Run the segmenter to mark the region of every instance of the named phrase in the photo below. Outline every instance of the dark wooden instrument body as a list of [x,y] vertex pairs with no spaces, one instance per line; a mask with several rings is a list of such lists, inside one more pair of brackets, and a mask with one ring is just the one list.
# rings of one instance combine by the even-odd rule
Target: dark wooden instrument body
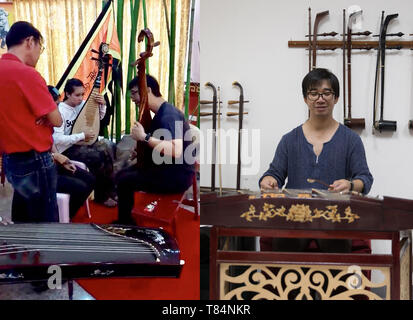
[[217,90],[215,86],[210,82],[208,82],[204,85],[211,88],[213,92],[212,109],[212,138],[213,136],[212,145],[212,152],[211,173],[211,191],[215,191],[215,177],[216,157],[217,139],[216,135],[217,129],[217,115],[218,117],[222,114],[218,112],[218,103]]
[[[347,117],[345,112],[344,115],[344,124],[348,127],[352,129],[365,129],[365,118],[352,118],[352,99],[351,92],[352,88],[351,83],[351,61],[352,41],[352,27],[353,19],[356,13],[350,15],[347,28],[347,68],[348,78],[347,76],[348,84],[347,82],[348,88],[347,92],[348,96],[348,104],[347,108],[348,110]],[[343,89],[343,97],[346,94],[345,89]]]
[[317,45],[317,41],[318,27],[320,22],[322,18],[329,15],[329,11],[327,9],[326,11],[320,12],[316,14],[316,17],[314,23],[313,35],[313,39],[311,42],[311,37],[310,35],[309,40],[310,44],[312,41],[312,55],[313,53],[312,62],[312,69],[316,68],[316,63],[317,49],[318,49]]
[[[140,54],[139,59],[133,64],[137,66],[138,72],[139,94],[140,98],[138,120],[143,127],[146,133],[150,130],[152,119],[150,110],[148,104],[148,90],[146,78],[146,60],[152,56],[152,51],[155,46],[159,45],[158,41],[155,43],[153,35],[149,29],[142,29],[138,37],[138,41],[141,42],[146,38],[147,40],[146,50]],[[148,148],[147,143],[142,141],[137,141],[136,150],[137,158],[137,162],[136,166],[139,168],[143,168],[145,165],[145,153],[150,151]]]
[[[305,264],[338,265],[363,265],[384,268],[390,267],[390,299],[400,299],[402,295],[401,286],[411,283],[412,275],[411,250],[413,222],[413,200],[402,199],[393,197],[384,197],[380,199],[351,195],[327,194],[326,197],[314,196],[310,198],[303,198],[294,196],[276,197],[272,194],[228,194],[223,197],[210,193],[201,196],[201,224],[212,226],[210,233],[210,256],[209,261],[210,299],[220,299],[222,284],[220,269],[222,264],[239,264],[243,265],[258,264],[264,265],[273,263],[299,265]],[[221,248],[219,240],[223,237],[258,237],[278,238],[343,239],[358,239],[362,240],[381,239],[391,241],[391,254],[348,253],[344,254],[316,252],[287,252],[242,250]],[[405,276],[402,283],[401,259],[407,254],[407,271],[402,272]],[[412,298],[411,286],[408,286],[402,297]],[[297,211],[307,212],[307,215],[296,215]],[[273,214],[276,209],[281,209],[278,215]],[[348,217],[352,216],[354,220],[346,219],[345,211]],[[323,212],[322,216],[315,214]]]
[[[392,14],[386,16],[382,25],[380,32],[380,36],[378,54],[378,60],[377,64],[381,63],[380,64],[380,78],[381,82],[380,87],[381,92],[380,99],[380,118],[377,122],[374,117],[374,128],[380,132],[385,131],[397,131],[397,122],[390,120],[383,120],[384,109],[384,105],[385,71],[385,58],[386,44],[387,28],[391,20],[392,20],[398,17],[398,14]],[[377,79],[379,70],[377,68],[376,73],[376,77]]]
[[232,83],[234,86],[238,86],[240,90],[239,103],[239,116],[238,121],[239,119],[238,132],[238,136],[237,157],[237,176],[236,189],[239,190],[241,189],[240,185],[241,173],[241,166],[242,168],[241,159],[241,146],[242,130],[244,110],[244,97],[243,88],[239,82],[236,81]]
[[[355,195],[341,195],[332,193],[327,197],[314,196],[310,198],[301,198],[292,196],[271,198],[271,194],[252,195],[256,199],[251,199],[251,195],[246,194],[236,194],[220,197],[215,194],[201,195],[201,224],[241,228],[268,228],[312,230],[350,230],[393,231],[413,229],[413,200],[402,199],[391,197],[384,197],[383,200]],[[262,211],[265,205],[272,205],[276,208],[286,207],[286,212],[294,205],[307,205],[312,212],[317,209],[323,211],[327,211],[329,206],[337,206],[337,212],[343,216],[346,208],[350,207],[352,212],[360,217],[349,223],[345,220],[334,222],[320,218],[304,222],[293,221],[277,216],[271,219],[265,219],[254,218],[251,222],[240,216],[250,210],[250,206],[254,206],[257,215]]]
[[9,283],[40,280],[47,280],[52,274],[47,272],[50,266],[60,266],[63,279],[154,276],[159,277],[178,277],[182,267],[179,249],[174,239],[161,229],[143,228],[131,226],[85,224],[30,223],[0,226],[0,283]]
[[94,143],[97,139],[99,134],[100,126],[99,106],[93,98],[94,96],[99,94],[99,88],[94,87],[91,92],[82,109],[78,115],[72,128],[71,134],[75,134],[83,132],[90,132],[94,134],[94,138],[87,141],[82,140],[76,143],[78,145],[90,145]]

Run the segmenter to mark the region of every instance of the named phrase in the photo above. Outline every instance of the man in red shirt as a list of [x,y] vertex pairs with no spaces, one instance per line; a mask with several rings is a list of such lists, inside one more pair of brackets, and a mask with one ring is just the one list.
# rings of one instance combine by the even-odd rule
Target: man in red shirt
[[31,24],[24,21],[19,21],[12,25],[6,37],[8,52],[2,55],[0,62],[0,152],[2,152],[8,181],[12,184],[14,191],[12,207],[12,220],[22,222],[46,222],[58,221],[58,215],[56,197],[56,170],[51,155],[53,126],[60,126],[62,122],[60,114],[48,91],[46,82],[35,69],[38,60],[43,49],[41,33]]

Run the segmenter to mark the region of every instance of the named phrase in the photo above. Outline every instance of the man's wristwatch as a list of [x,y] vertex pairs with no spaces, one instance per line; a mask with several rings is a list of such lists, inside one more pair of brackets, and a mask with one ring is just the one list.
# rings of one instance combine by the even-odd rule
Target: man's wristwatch
[[151,136],[151,133],[147,133],[144,139],[145,142],[148,143]]
[[353,191],[354,189],[354,184],[352,180],[348,181],[350,182],[350,191]]

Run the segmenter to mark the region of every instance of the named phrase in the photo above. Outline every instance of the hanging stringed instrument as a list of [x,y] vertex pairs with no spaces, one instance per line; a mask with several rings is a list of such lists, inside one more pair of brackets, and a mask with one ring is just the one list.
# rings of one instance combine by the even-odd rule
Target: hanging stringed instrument
[[110,57],[108,54],[109,50],[109,45],[105,43],[101,43],[98,51],[92,49],[92,52],[98,53],[98,58],[93,58],[91,59],[97,61],[98,69],[95,82],[91,91],[85,103],[80,112],[75,120],[72,130],[71,134],[74,134],[84,132],[89,132],[94,134],[94,138],[87,141],[82,140],[75,144],[82,145],[90,145],[94,143],[97,139],[99,134],[100,126],[99,104],[95,101],[95,97],[100,94],[101,80],[104,67],[108,64]]
[[[146,37],[147,41],[146,46],[146,50],[139,54],[140,58],[135,61],[132,65],[137,66],[138,72],[139,94],[140,98],[138,120],[143,127],[146,133],[150,128],[150,126],[152,119],[148,105],[148,91],[146,77],[146,60],[153,55],[152,51],[154,47],[159,45],[159,42],[155,42],[152,32],[148,28],[141,30],[141,31],[138,37],[138,42],[142,42]],[[144,165],[145,153],[148,149],[146,143],[141,141],[137,141],[136,151],[137,157],[137,167],[142,168]]]
[[317,43],[318,27],[320,22],[322,18],[329,15],[329,11],[327,9],[326,11],[320,12],[316,14],[316,17],[314,23],[313,35],[312,44],[313,44],[312,51],[313,56],[312,59],[312,69],[315,69],[316,67],[317,47]]
[[227,116],[238,115],[239,124],[238,129],[238,144],[237,165],[237,175],[236,190],[241,190],[240,186],[241,172],[241,166],[242,168],[241,159],[241,149],[242,141],[241,143],[242,136],[242,132],[243,118],[244,114],[248,114],[248,112],[244,112],[244,103],[250,102],[245,100],[244,101],[244,97],[243,88],[239,82],[235,81],[231,84],[238,87],[240,91],[239,100],[237,101],[228,101],[234,103],[239,103],[239,112],[229,113],[227,113]]
[[[378,53],[376,73],[375,97],[374,102],[373,117],[374,115],[373,127],[380,132],[385,131],[397,131],[397,121],[387,120],[383,120],[384,106],[384,95],[385,65],[385,59],[386,43],[387,29],[390,21],[398,17],[398,14],[392,14],[386,16],[382,24],[380,32],[380,36]],[[381,105],[380,110],[380,119],[376,121],[376,113],[377,99],[376,95],[378,83],[378,77],[381,81],[380,86],[381,94],[380,101]],[[382,12],[382,18],[384,13]]]
[[[347,93],[348,99],[347,112],[347,116],[344,108],[344,124],[348,127],[354,129],[365,129],[365,118],[352,118],[352,100],[351,93],[352,95],[351,89],[352,91],[351,84],[351,68],[352,66],[351,61],[352,39],[352,25],[356,16],[362,14],[362,10],[358,10],[360,11],[355,11],[350,14],[347,26],[347,70],[348,78],[347,76],[348,83],[347,81],[348,88]],[[343,89],[343,96],[347,95],[346,94],[345,89]],[[343,107],[346,108],[346,106]]]

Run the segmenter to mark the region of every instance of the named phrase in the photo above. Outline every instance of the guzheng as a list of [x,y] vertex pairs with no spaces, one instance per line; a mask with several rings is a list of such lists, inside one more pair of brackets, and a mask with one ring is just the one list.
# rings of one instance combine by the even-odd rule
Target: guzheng
[[97,140],[100,128],[100,124],[99,105],[95,102],[95,97],[100,94],[101,80],[104,67],[108,62],[108,58],[109,46],[105,43],[101,43],[99,50],[99,58],[91,58],[97,61],[98,67],[96,78],[92,89],[82,109],[75,120],[72,129],[72,134],[84,132],[90,132],[94,134],[94,138],[87,141],[82,140],[75,144],[82,145],[91,145]]
[[213,193],[201,195],[201,224],[239,228],[267,228],[313,230],[358,230],[391,231],[409,229],[413,229],[413,200],[403,199],[392,197],[375,198],[358,195],[333,193],[325,190],[294,190],[290,189],[282,192],[250,193],[229,193],[221,197]]
[[46,280],[52,275],[48,273],[49,266],[60,266],[63,279],[154,276],[161,277],[179,277],[184,262],[180,258],[180,251],[174,239],[161,229],[144,228],[132,226],[84,224],[34,223],[21,223],[12,225],[0,226],[0,283],[8,283],[39,280]]

